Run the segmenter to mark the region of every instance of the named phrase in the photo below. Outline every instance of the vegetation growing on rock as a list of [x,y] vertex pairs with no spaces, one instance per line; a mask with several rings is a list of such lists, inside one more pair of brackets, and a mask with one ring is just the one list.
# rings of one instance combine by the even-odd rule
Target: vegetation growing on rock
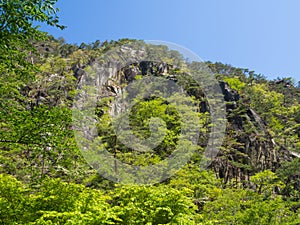
[[96,41],[90,44],[71,45],[40,32],[31,24],[35,21],[44,22],[57,27],[64,28],[58,22],[53,6],[56,1],[18,1],[7,0],[0,3],[0,36],[0,224],[7,224],[272,224],[300,224],[300,124],[300,91],[291,78],[279,78],[270,82],[263,76],[247,69],[236,68],[220,63],[204,62],[218,79],[226,104],[227,129],[222,147],[208,170],[202,170],[199,166],[211,126],[209,106],[201,88],[193,80],[185,79],[189,66],[175,67],[179,63],[184,64],[182,56],[178,52],[170,50],[165,46],[158,46],[151,54],[155,57],[166,57],[161,63],[145,62],[130,65],[118,71],[106,84],[96,109],[98,134],[109,150],[116,158],[133,165],[146,165],[158,163],[172,153],[177,145],[180,128],[178,111],[162,98],[155,97],[144,99],[133,107],[130,119],[132,129],[136,136],[149,137],[149,120],[151,116],[160,117],[166,124],[167,134],[162,143],[155,148],[153,152],[138,153],[122,144],[113,132],[113,120],[108,114],[112,109],[112,103],[122,88],[146,76],[156,76],[175,81],[189,93],[198,107],[195,114],[199,119],[200,135],[195,153],[186,165],[170,178],[154,185],[120,185],[102,177],[88,165],[77,146],[72,128],[72,106],[76,93],[76,86],[92,64],[112,48],[133,42],[143,42],[129,39],[107,42]]

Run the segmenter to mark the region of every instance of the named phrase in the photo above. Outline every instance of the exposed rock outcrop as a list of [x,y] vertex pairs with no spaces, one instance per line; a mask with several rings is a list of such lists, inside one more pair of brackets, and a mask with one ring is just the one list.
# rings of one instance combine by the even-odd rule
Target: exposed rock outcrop
[[244,105],[239,101],[241,98],[237,92],[231,89],[227,83],[221,81],[220,85],[224,94],[224,98],[227,103],[227,115],[228,123],[226,139],[223,147],[214,161],[211,166],[219,177],[223,179],[225,183],[233,179],[238,182],[249,181],[249,176],[254,174],[254,173],[268,169],[274,171],[281,166],[282,162],[287,161],[291,161],[296,157],[300,156],[290,151],[283,146],[278,145],[268,131],[263,121],[257,113],[249,106]]
[[[226,103],[227,117],[228,122],[227,133],[223,146],[218,155],[212,162],[211,167],[221,179],[222,177],[225,183],[233,179],[238,182],[244,182],[246,185],[250,176],[257,172],[267,169],[274,171],[279,167],[283,161],[290,161],[294,158],[299,156],[299,154],[291,152],[282,146],[278,145],[274,140],[268,131],[263,121],[255,111],[247,105],[242,103],[242,99],[238,92],[234,90],[224,81],[220,81],[220,86]],[[116,97],[122,94],[126,85],[135,80],[136,75],[147,75],[151,74],[155,76],[161,75],[172,80],[177,80],[176,75],[169,73],[171,66],[166,63],[160,63],[147,61],[143,61],[137,64],[133,64],[119,70],[111,71],[111,74],[106,74],[109,78],[102,89],[101,97]],[[121,109],[117,103],[112,103],[110,107],[110,114],[118,113]],[[200,111],[205,112],[209,111],[209,107],[206,102],[202,101],[200,105]],[[75,70],[75,77],[81,77],[82,75],[80,68]]]

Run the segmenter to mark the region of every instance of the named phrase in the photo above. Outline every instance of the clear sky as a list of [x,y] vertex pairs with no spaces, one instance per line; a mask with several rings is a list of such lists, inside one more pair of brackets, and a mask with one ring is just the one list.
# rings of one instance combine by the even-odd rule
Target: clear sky
[[227,63],[237,67],[248,68],[264,75],[271,79],[279,77],[292,77],[300,81],[300,0],[58,0],[57,5],[60,9],[59,16],[62,24],[68,26],[64,31],[42,26],[42,30],[47,31],[56,37],[64,37],[67,42],[71,43],[92,42],[98,39],[102,41],[107,40],[117,40],[121,38],[130,38],[148,40],[159,40],[171,42],[181,45],[193,51],[206,61]]

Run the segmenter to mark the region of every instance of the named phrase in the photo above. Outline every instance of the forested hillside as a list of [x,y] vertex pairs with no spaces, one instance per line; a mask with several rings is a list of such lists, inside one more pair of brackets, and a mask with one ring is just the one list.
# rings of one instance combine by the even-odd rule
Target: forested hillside
[[[271,80],[248,69],[237,68],[217,62],[187,62],[180,53],[162,45],[154,46],[139,40],[96,41],[92,43],[70,44],[65,42],[63,38],[56,39],[34,27],[33,23],[40,22],[63,29],[58,20],[53,0],[39,1],[4,0],[0,4],[0,191],[0,224],[170,224],[300,224],[300,89],[291,77]],[[84,82],[94,65],[103,60],[103,56],[113,49],[121,49],[133,43],[142,47],[143,51],[158,61],[143,61],[130,64],[112,73],[102,88],[95,108],[97,137],[108,152],[116,159],[133,166],[143,166],[159,164],[175,152],[180,142],[180,133],[183,128],[179,111],[163,97],[155,94],[136,102],[131,109],[129,124],[135,136],[141,139],[151,137],[151,118],[160,117],[165,125],[160,127],[166,134],[159,144],[153,143],[153,151],[135,151],[133,146],[124,145],[114,130],[115,117],[111,116],[120,111],[119,105],[114,103],[127,87],[144,79],[154,77],[174,82],[191,97],[170,96],[181,103],[192,101],[194,109],[180,108],[189,118],[188,122],[197,132],[197,143],[184,142],[183,148],[195,148],[187,163],[175,173],[150,185],[146,177],[145,184],[134,184],[135,176],[124,178],[126,185],[99,173],[98,169],[89,162],[75,136],[74,115],[74,102],[80,93],[78,87]],[[204,66],[209,69],[211,76],[215,77],[225,102],[226,130],[218,153],[206,167],[201,166],[205,158],[203,154],[214,126],[211,118],[212,110],[204,90],[188,74],[195,68]],[[139,87],[146,90],[151,85]],[[117,163],[113,172],[118,173]]]

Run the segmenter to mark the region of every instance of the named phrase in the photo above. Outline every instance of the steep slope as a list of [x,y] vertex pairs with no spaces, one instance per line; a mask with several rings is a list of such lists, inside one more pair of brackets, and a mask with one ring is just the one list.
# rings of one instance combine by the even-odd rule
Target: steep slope
[[[238,91],[230,87],[230,84],[225,80],[229,77],[233,77],[238,80],[246,79],[245,74],[243,70],[220,64],[214,64],[206,63],[217,70],[220,81],[219,82],[226,103],[227,119],[227,129],[223,144],[218,155],[213,161],[210,167],[214,170],[218,177],[223,179],[224,183],[231,181],[235,181],[237,183],[250,184],[250,177],[259,171],[270,170],[275,171],[280,168],[283,162],[290,162],[295,158],[299,158],[299,154],[288,149],[288,147],[276,141],[267,123],[261,117],[251,105],[251,97],[244,94],[240,95]],[[178,80],[186,79],[183,72],[179,70],[174,70],[174,66],[163,61],[159,62],[141,61],[143,62],[132,64],[119,70],[113,71],[108,75],[109,79],[106,83],[100,98],[119,98],[123,93],[127,85],[143,76],[159,76],[178,82]],[[200,87],[193,87],[189,93],[195,96],[199,103],[199,111],[209,113],[209,105],[206,101],[203,92]],[[122,110],[118,104],[108,104],[110,114],[114,114]],[[206,139],[202,139],[200,146],[205,147]],[[261,81],[265,82],[264,78],[257,77],[257,82]],[[190,82],[185,83],[189,88],[194,84]],[[247,82],[253,83],[253,78],[250,77]]]

